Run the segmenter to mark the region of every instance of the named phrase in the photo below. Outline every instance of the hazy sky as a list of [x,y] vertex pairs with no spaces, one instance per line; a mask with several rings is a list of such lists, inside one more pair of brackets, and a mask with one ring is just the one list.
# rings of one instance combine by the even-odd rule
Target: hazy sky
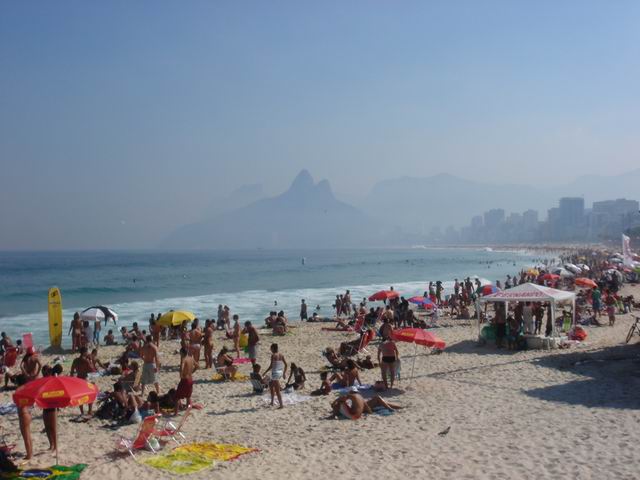
[[640,1],[481,1],[438,2],[196,2],[89,2],[83,1],[1,2],[0,20],[0,248],[148,247],[176,225],[197,220],[212,200],[245,183],[263,183],[269,192],[282,191],[303,166],[318,179],[328,177],[337,192],[362,197],[377,180],[403,175],[422,176],[445,172],[479,180],[558,183],[584,173],[621,173],[640,166]]

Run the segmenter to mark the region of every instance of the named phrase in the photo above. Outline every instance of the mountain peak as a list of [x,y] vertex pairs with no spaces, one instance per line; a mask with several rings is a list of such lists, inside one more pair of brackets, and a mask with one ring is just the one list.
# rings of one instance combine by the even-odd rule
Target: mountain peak
[[290,190],[303,190],[313,188],[314,184],[313,178],[307,169],[303,169],[298,174],[293,181],[291,185]]

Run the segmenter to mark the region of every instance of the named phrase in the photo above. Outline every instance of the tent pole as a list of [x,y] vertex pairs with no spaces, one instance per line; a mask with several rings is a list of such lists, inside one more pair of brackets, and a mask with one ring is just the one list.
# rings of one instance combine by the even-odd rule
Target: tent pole
[[575,298],[574,296],[572,303],[573,308],[572,309],[572,325],[575,329],[576,323],[576,305]]
[[413,379],[415,364],[417,352],[417,343],[414,343],[414,353],[412,367],[411,375],[409,383],[410,386],[411,384]]
[[56,424],[55,433],[55,440],[54,438],[55,444],[55,454],[56,466],[60,465],[59,464],[58,449],[58,427],[57,422],[58,416],[56,411],[55,420]]

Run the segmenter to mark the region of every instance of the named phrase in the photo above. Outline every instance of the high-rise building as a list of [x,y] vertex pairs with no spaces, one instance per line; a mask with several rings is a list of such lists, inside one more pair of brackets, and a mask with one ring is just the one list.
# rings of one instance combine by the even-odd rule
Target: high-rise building
[[538,212],[534,210],[530,209],[522,213],[523,227],[526,230],[533,230],[537,228],[539,223],[538,216]]
[[580,197],[562,197],[559,202],[559,220],[564,227],[578,226],[583,224],[585,215],[584,206],[584,199]]
[[505,211],[502,209],[493,209],[484,213],[484,224],[486,228],[491,229],[500,227],[504,223],[505,217]]
[[483,219],[483,217],[479,215],[475,216],[471,219],[471,228],[476,230],[482,228],[484,224]]

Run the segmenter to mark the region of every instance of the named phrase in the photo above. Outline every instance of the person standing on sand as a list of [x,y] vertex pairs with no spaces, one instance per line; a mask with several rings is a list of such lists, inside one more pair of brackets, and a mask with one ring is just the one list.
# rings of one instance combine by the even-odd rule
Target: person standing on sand
[[[393,388],[396,375],[396,365],[399,358],[399,353],[395,342],[390,338],[385,338],[378,348],[378,360],[381,371],[382,379],[386,389]],[[388,375],[390,378],[390,383],[388,380]]]
[[203,341],[204,347],[204,352],[205,368],[212,368],[213,364],[213,353],[214,345],[213,338],[214,330],[212,326],[213,320],[206,320],[205,325],[204,337]]
[[152,336],[153,343],[158,347],[159,347],[160,343],[160,339],[162,331],[162,326],[158,324],[157,320],[153,320],[150,326],[150,332]]
[[159,372],[160,364],[158,350],[157,346],[153,343],[151,335],[147,335],[145,344],[141,349],[141,354],[143,361],[143,366],[141,380],[141,394],[143,397],[146,385],[154,385],[155,390],[158,394],[160,393],[159,384],[157,378],[157,373]]
[[300,319],[301,321],[305,321],[308,320],[307,305],[304,299],[301,300],[300,313]]
[[233,326],[232,337],[234,345],[234,349],[236,353],[236,358],[240,358],[240,341],[241,329],[239,323],[239,317],[236,313],[233,316],[233,322],[234,320]]
[[242,331],[248,335],[248,357],[254,365],[257,359],[258,345],[260,339],[257,331],[250,321],[246,321],[244,330]]
[[24,376],[25,380],[25,383],[36,379],[40,373],[42,366],[40,360],[33,347],[29,347],[26,352],[21,362],[20,367],[21,372]]
[[81,344],[82,332],[82,322],[79,313],[75,312],[72,320],[70,324],[68,335],[71,335],[72,339],[72,351],[74,352],[80,349]]
[[271,396],[271,401],[270,405],[273,406],[275,397],[277,396],[279,403],[279,409],[283,408],[280,380],[286,376],[288,365],[283,355],[278,352],[278,344],[272,344],[270,349],[272,353],[270,365],[265,372],[265,376],[267,372],[271,371],[271,379],[269,383],[269,387]]
[[175,409],[174,414],[177,415],[180,408],[182,399],[186,399],[186,407],[189,407],[191,403],[191,398],[193,390],[193,380],[192,376],[197,367],[197,365],[188,349],[182,348],[180,351],[181,358],[180,369],[180,381],[177,387],[175,395]]
[[[88,374],[94,372],[93,364],[86,347],[80,347],[79,356],[73,360],[70,371],[70,375],[86,380],[88,376]],[[88,405],[88,414],[92,416],[93,410],[93,405],[92,403]],[[80,405],[80,409],[81,415],[84,415],[84,407]]]
[[199,326],[199,321],[196,317],[193,322],[191,331],[189,334],[189,347],[191,351],[193,357],[196,364],[198,364],[200,359],[200,352],[202,340],[202,332]]
[[[24,405],[22,406],[18,406],[18,412],[19,426],[21,434],[22,435],[25,447],[25,456],[24,458],[25,462],[29,460],[33,457],[33,446],[31,432],[31,424],[32,418],[30,408],[29,406]],[[19,387],[25,384],[23,376],[17,381],[17,386]]]

